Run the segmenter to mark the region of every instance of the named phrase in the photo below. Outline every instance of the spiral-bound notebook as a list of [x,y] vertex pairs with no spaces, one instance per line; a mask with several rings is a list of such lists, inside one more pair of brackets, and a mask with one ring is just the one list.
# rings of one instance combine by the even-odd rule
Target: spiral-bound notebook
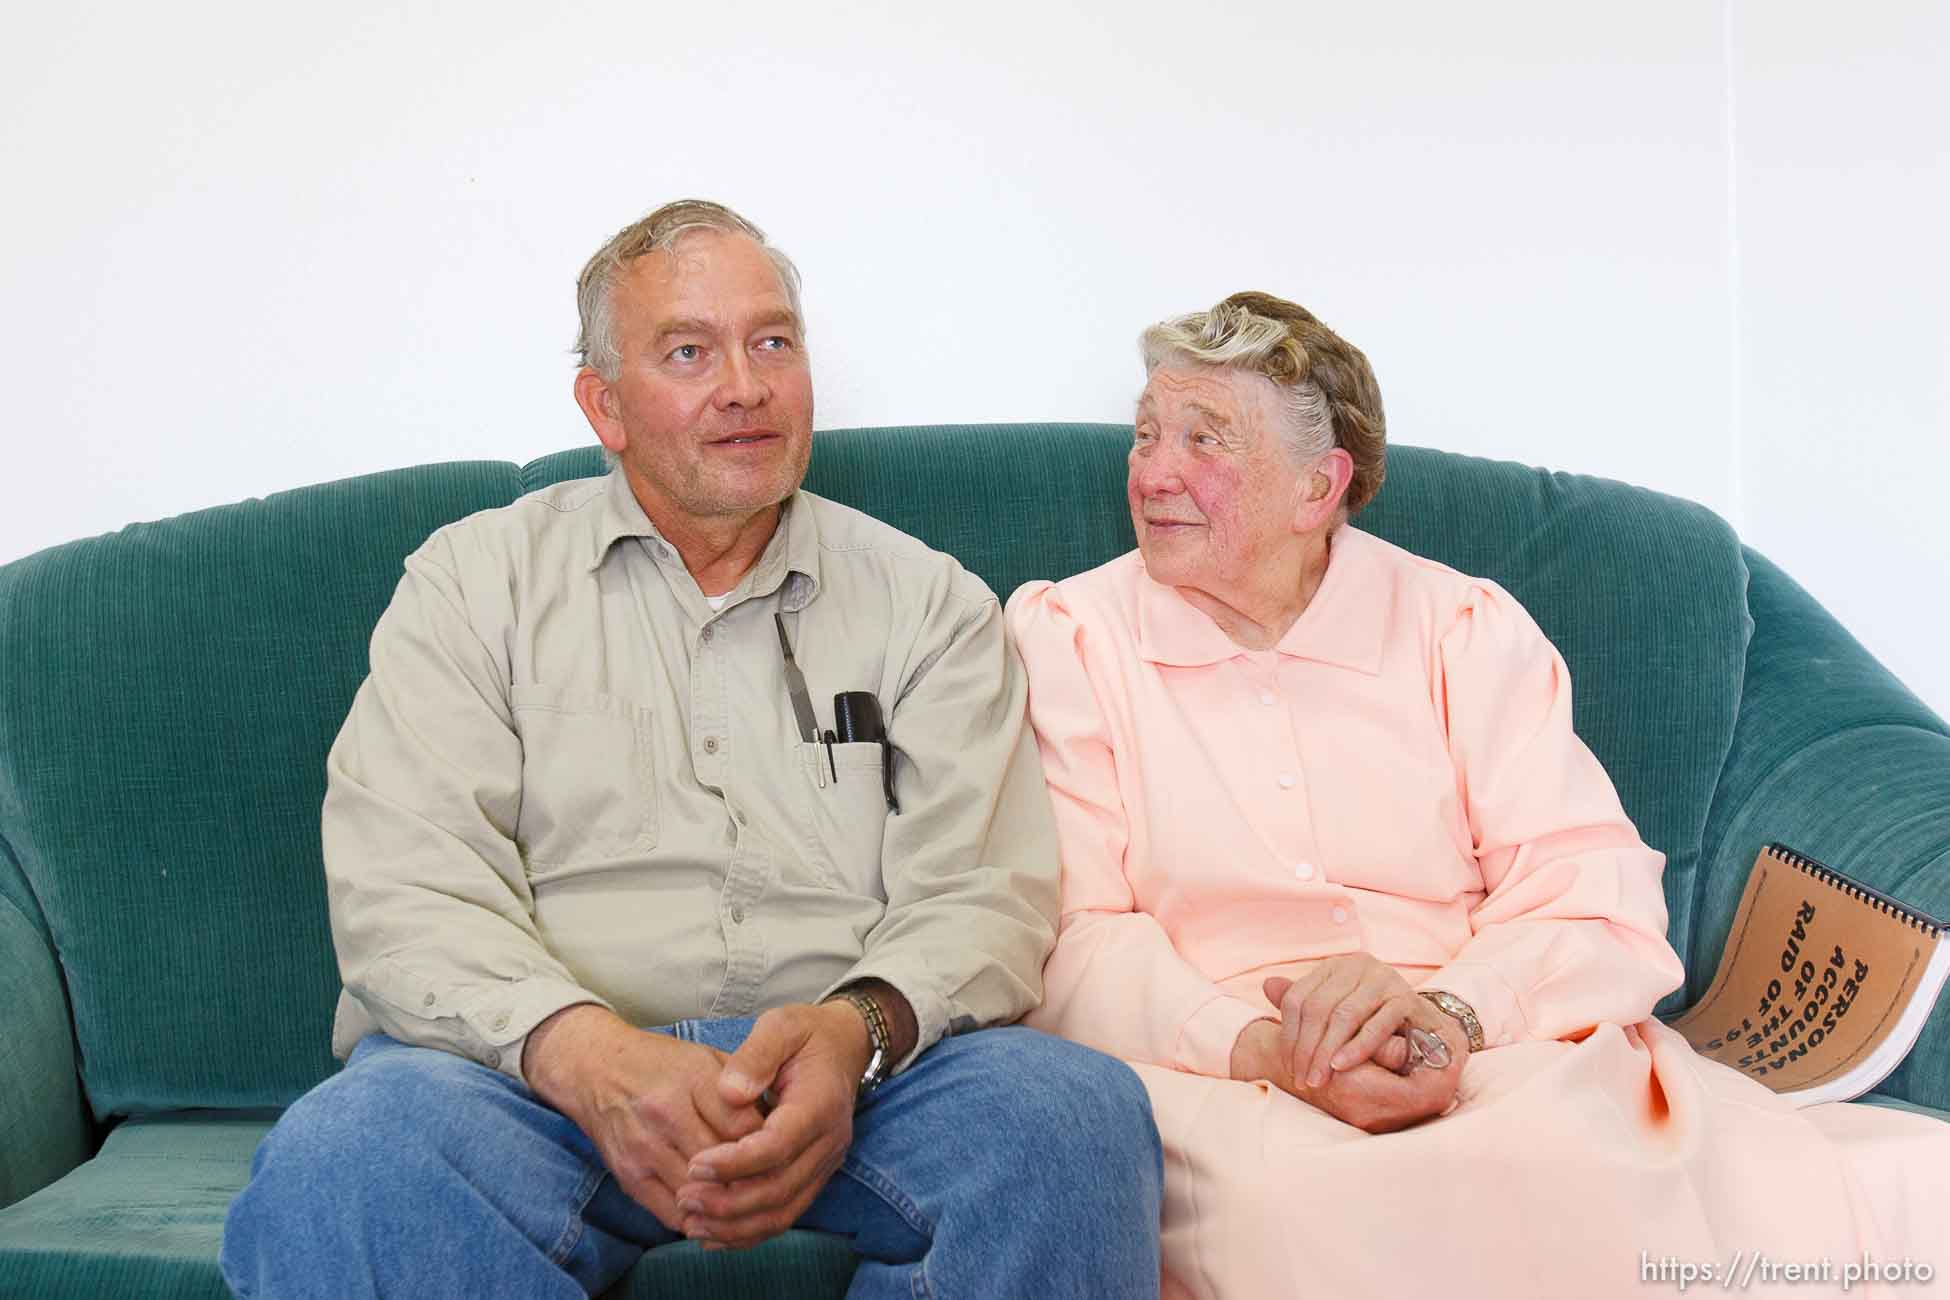
[[1854,1097],[1870,1090],[1896,1067],[1914,1044],[1950,971],[1950,927],[1779,843],[1761,850],[1738,907],[1718,970],[1702,999],[1670,1022],[1699,1052],[1751,1076],[1802,1106]]

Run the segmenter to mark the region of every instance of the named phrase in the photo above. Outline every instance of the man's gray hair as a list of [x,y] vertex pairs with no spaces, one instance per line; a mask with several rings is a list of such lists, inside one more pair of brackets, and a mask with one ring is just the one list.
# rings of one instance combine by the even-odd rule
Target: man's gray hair
[[768,244],[761,229],[726,206],[708,200],[686,199],[667,204],[619,231],[587,262],[577,281],[579,333],[575,348],[581,361],[604,379],[614,381],[620,372],[622,360],[616,338],[612,298],[616,282],[628,264],[649,253],[671,249],[687,234],[703,231],[742,235],[758,243],[777,270],[795,316],[801,317],[800,275],[786,253]]

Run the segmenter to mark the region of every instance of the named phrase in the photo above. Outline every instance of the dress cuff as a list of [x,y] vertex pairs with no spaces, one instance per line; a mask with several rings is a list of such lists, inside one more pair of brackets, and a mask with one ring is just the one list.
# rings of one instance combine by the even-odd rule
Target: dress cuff
[[1417,990],[1446,991],[1465,1001],[1476,1014],[1482,1032],[1485,1048],[1507,1045],[1528,1037],[1528,1022],[1517,996],[1506,980],[1492,967],[1480,962],[1457,961],[1431,972]]
[[1174,1049],[1174,1066],[1180,1070],[1221,1079],[1230,1078],[1232,1052],[1238,1038],[1248,1025],[1257,1020],[1278,1018],[1265,1008],[1235,997],[1220,995],[1205,1003],[1184,1022]]

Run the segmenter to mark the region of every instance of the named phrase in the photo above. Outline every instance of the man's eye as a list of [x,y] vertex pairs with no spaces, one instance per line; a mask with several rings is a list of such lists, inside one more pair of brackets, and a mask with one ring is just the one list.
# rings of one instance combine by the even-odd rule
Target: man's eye
[[697,360],[701,355],[701,348],[694,344],[685,344],[673,349],[668,358],[680,362],[689,362]]
[[760,341],[760,350],[779,352],[789,351],[793,345],[791,340],[784,336],[770,336]]
[[1134,442],[1139,445],[1145,445],[1155,440],[1155,434],[1149,429],[1139,428],[1134,431]]
[[1198,445],[1209,446],[1221,445],[1221,440],[1217,435],[1207,432],[1201,432],[1193,436],[1193,442]]

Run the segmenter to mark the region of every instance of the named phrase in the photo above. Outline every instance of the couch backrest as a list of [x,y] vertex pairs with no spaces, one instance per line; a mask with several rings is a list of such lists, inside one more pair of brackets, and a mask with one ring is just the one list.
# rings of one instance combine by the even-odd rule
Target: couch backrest
[[[45,551],[0,570],[0,887],[44,932],[67,980],[89,1101],[97,1116],[176,1108],[283,1105],[332,1069],[326,1041],[337,980],[327,932],[318,830],[324,756],[366,668],[366,639],[410,551],[438,525],[560,479],[601,472],[600,454],[589,447],[532,462],[435,465],[354,479],[164,521]],[[1621,485],[1406,447],[1392,450],[1387,486],[1358,523],[1415,551],[1501,582],[1529,607],[1571,663],[1579,730],[1606,764],[1646,838],[1668,854],[1674,942],[1687,953],[1703,825],[1735,718],[1747,635],[1742,557],[1728,529],[1702,508]],[[1028,577],[1062,577],[1110,559],[1133,545],[1121,489],[1127,425],[1005,425],[830,431],[818,436],[809,488],[866,510],[956,555],[1004,597]]]
[[[1722,520],[1699,505],[1615,482],[1404,446],[1390,448],[1385,486],[1356,524],[1407,549],[1501,584],[1522,601],[1567,659],[1572,675],[1576,727],[1613,776],[1625,807],[1648,842],[1668,855],[1665,883],[1674,947],[1688,954],[1701,887],[1702,842],[1714,790],[1733,735],[1751,626],[1745,602],[1747,572],[1738,540]],[[1066,577],[1119,555],[1135,545],[1123,489],[1129,426],[1056,424],[835,431],[820,435],[807,487],[867,511],[958,557],[1003,597],[1030,577]],[[528,488],[602,471],[594,448],[538,460],[524,472]],[[1677,992],[1661,1009],[1682,1005]]]
[[319,829],[326,752],[366,670],[366,642],[400,575],[402,559],[438,524],[514,498],[521,490],[515,465],[467,462],[379,474],[207,510],[44,551],[0,569],[0,835],[18,866],[6,888],[49,936],[67,985],[88,1099],[97,1116],[179,1108],[283,1105],[330,1071],[329,1019],[338,984],[326,923]]

